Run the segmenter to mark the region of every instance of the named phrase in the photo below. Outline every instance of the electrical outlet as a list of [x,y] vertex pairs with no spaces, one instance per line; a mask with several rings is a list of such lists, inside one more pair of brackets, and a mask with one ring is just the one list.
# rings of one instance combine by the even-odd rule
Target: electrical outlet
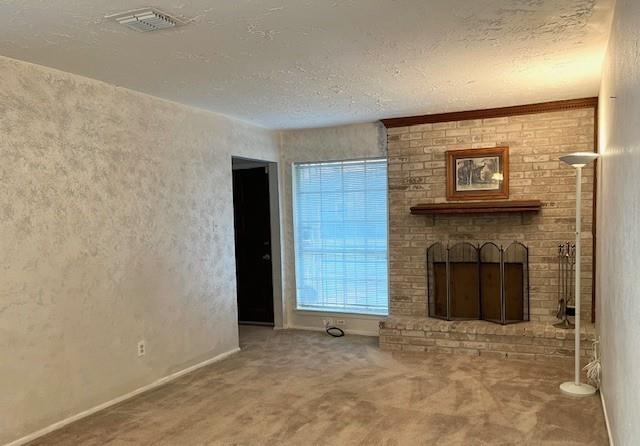
[[144,340],[142,340],[138,342],[137,347],[137,353],[138,357],[141,357],[145,355],[146,353],[146,345]]
[[337,319],[336,321],[336,325],[339,326],[345,326],[345,320],[341,319]]

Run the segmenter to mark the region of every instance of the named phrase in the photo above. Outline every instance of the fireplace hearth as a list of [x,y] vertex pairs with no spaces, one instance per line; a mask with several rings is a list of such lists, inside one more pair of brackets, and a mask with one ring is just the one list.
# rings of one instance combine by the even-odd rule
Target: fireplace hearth
[[428,313],[430,317],[448,320],[484,320],[501,324],[510,324],[529,320],[529,279],[528,248],[520,242],[513,242],[505,248],[493,242],[474,245],[468,242],[462,242],[447,246],[437,241],[427,249],[427,291]]

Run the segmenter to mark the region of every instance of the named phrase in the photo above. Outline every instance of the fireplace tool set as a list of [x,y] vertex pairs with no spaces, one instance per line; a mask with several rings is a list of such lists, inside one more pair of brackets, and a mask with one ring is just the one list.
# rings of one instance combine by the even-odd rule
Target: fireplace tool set
[[568,242],[558,245],[558,288],[557,292],[558,298],[558,307],[556,317],[561,321],[553,325],[558,328],[569,329],[574,329],[574,324],[568,320],[568,316],[575,316],[575,292],[574,287],[576,254],[575,245]]

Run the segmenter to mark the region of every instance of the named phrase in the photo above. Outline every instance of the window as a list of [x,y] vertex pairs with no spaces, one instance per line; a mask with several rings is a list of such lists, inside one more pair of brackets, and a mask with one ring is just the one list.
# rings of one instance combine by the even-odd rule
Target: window
[[294,212],[297,308],[303,310],[313,310],[384,315],[388,314],[387,193],[387,164],[385,159],[295,164],[293,168],[294,180]]

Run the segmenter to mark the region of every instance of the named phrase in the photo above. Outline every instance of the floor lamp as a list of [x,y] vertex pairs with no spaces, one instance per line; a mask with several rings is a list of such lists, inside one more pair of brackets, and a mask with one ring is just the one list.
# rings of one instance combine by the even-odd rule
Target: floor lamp
[[575,332],[574,336],[575,340],[575,377],[573,382],[569,381],[565,382],[560,385],[560,390],[565,394],[579,397],[593,395],[597,389],[587,384],[581,383],[580,350],[581,281],[581,188],[582,168],[598,158],[598,154],[590,152],[578,152],[559,157],[560,160],[573,167],[576,168],[576,222],[575,261]]

